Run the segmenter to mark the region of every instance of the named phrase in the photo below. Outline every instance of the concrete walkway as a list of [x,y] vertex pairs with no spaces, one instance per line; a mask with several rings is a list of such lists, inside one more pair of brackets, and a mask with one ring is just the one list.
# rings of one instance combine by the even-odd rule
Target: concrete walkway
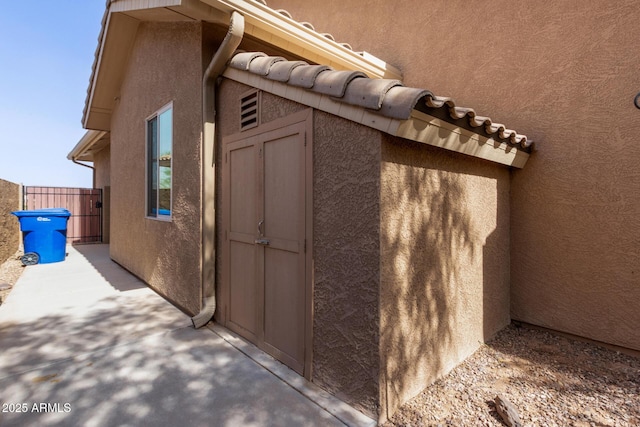
[[316,387],[271,358],[219,326],[194,330],[188,317],[108,258],[108,245],[83,245],[69,248],[66,262],[28,266],[0,311],[0,426],[56,425],[73,426],[145,426],[374,426],[374,421]]

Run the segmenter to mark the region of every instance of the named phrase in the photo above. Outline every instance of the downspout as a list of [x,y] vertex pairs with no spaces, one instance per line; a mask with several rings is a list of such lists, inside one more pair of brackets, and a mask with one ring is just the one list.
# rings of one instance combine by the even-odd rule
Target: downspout
[[197,315],[191,318],[194,327],[199,328],[205,325],[213,318],[216,308],[215,286],[216,238],[215,222],[216,218],[215,210],[216,190],[215,170],[216,162],[216,123],[215,98],[216,80],[224,71],[230,58],[238,47],[243,37],[245,24],[244,17],[236,11],[232,11],[228,32],[215,54],[205,72],[202,81],[203,105],[202,174],[202,257],[201,261],[202,275],[202,309]]

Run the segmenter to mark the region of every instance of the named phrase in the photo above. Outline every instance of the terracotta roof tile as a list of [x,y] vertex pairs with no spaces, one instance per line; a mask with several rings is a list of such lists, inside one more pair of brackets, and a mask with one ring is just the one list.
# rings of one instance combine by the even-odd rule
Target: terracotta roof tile
[[289,81],[293,70],[298,67],[305,65],[309,65],[303,61],[278,61],[273,64],[267,76],[269,79],[282,82],[286,82]]
[[262,57],[254,57],[249,63],[249,71],[255,74],[262,76],[267,76],[270,72],[272,66],[277,62],[281,61],[285,61],[285,58],[279,57],[272,57],[264,56]]
[[336,71],[330,68],[330,69],[318,74],[311,90],[315,92],[334,97],[341,98],[343,97],[349,83],[356,78],[362,78],[367,77],[365,73],[358,71]]
[[479,115],[471,108],[457,106],[453,98],[437,96],[425,89],[406,87],[399,80],[383,79],[373,79],[358,71],[337,71],[326,65],[310,65],[303,61],[287,61],[280,57],[271,57],[259,52],[244,52],[235,54],[228,66],[267,78],[330,96],[336,101],[361,107],[390,118],[404,120],[408,119],[414,109],[437,117],[472,131],[495,139],[502,140],[526,150],[532,143],[527,137],[498,123],[494,123],[489,117]]
[[405,119],[410,116],[411,112],[414,108],[420,99],[422,99],[426,96],[432,94],[428,91],[423,89],[407,87],[398,85],[391,88],[386,94],[383,100],[380,110],[381,114],[396,119]]
[[401,82],[397,80],[383,79],[374,79],[363,77],[352,80],[347,86],[341,101],[350,104],[376,110],[380,110],[386,94],[393,87],[400,86]]
[[324,65],[308,65],[304,67],[297,67],[292,70],[290,78],[288,83],[292,85],[308,89],[312,88],[314,86],[316,79],[321,72],[331,70],[331,67]]

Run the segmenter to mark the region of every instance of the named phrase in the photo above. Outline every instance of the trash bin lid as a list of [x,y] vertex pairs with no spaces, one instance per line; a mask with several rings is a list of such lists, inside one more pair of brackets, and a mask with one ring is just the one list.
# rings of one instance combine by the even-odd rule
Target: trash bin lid
[[46,208],[48,209],[30,210],[15,211],[11,213],[19,218],[22,217],[31,217],[31,216],[35,217],[40,216],[50,216],[67,217],[71,216],[71,212],[66,209],[62,208]]

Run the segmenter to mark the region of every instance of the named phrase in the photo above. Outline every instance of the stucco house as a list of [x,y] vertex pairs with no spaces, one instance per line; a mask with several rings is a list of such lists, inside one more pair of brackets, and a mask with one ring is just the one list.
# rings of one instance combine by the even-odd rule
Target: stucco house
[[[410,86],[399,69],[366,52],[358,52],[282,10],[274,10],[262,2],[235,0],[114,0],[107,3],[83,118],[87,133],[68,156],[72,159],[93,162],[95,186],[104,189],[110,256],[191,316],[198,327],[213,318],[321,387],[383,422],[401,405],[468,356],[518,315],[520,294],[513,292],[513,281],[535,268],[515,256],[514,236],[521,237],[517,189],[536,152],[530,138],[490,119],[485,110],[479,112],[429,90],[429,78]],[[512,97],[498,109],[522,108],[529,100]],[[539,131],[540,122],[513,119],[519,128]],[[357,39],[339,19],[338,28]],[[302,7],[281,0],[282,7]],[[314,4],[306,13],[315,20]]]

